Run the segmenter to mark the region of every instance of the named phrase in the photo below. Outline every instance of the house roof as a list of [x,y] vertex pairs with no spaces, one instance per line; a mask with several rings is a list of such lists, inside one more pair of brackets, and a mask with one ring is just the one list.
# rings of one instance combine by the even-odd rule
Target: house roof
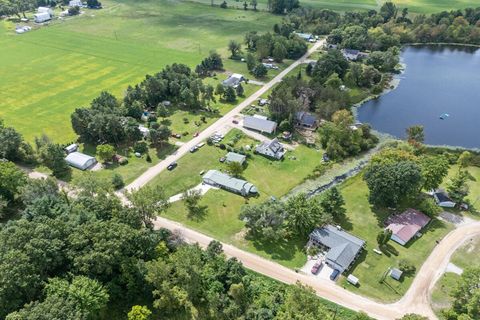
[[257,193],[258,191],[254,185],[244,180],[240,179],[234,178],[217,170],[210,170],[203,175],[203,181],[207,183],[213,182],[214,183],[242,194]]
[[304,33],[294,33],[301,38],[308,40],[309,39],[313,38],[313,35],[312,34]]
[[398,280],[400,280],[401,277],[403,273],[404,272],[396,268],[392,268],[390,271],[390,276],[395,279]]
[[311,234],[310,237],[319,243],[329,248],[329,250],[326,255],[326,259],[331,261],[342,267],[342,271],[348,268],[364,245],[366,242],[350,234],[331,225],[327,225],[327,226],[315,229]]
[[353,49],[343,49],[343,52],[346,54],[353,55],[357,55],[361,52],[359,50]]
[[237,162],[241,164],[242,164],[245,162],[246,158],[246,156],[244,155],[232,152],[228,152],[226,156],[226,161],[229,162]]
[[232,86],[236,85],[243,79],[243,75],[235,73],[231,75],[230,74],[229,78],[228,78],[221,83],[226,86]]
[[243,126],[247,128],[253,129],[259,131],[271,133],[276,129],[277,124],[276,122],[264,119],[254,116],[245,116],[243,122]]
[[260,144],[256,147],[256,152],[271,157],[279,159],[281,159],[285,153],[285,150],[283,146],[278,140],[276,137],[275,139],[274,139],[270,141],[265,141]]
[[387,221],[388,224],[387,229],[391,230],[392,234],[396,236],[406,243],[412,238],[423,228],[428,224],[431,219],[427,216],[421,212],[410,208],[400,214],[389,217]]
[[451,198],[448,195],[445,191],[441,190],[437,190],[434,194],[436,198],[437,198],[439,202],[452,202]]
[[65,157],[66,162],[74,166],[79,167],[84,167],[92,159],[96,161],[94,157],[78,152],[73,152],[69,154],[68,154],[66,158]]
[[296,113],[296,118],[302,125],[313,126],[314,126],[317,120],[315,116],[313,114],[303,111],[301,111]]

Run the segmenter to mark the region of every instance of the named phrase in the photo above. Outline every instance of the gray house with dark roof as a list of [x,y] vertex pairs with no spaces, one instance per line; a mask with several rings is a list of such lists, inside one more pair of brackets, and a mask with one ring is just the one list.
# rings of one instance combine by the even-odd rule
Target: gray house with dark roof
[[210,170],[203,175],[203,182],[210,185],[217,187],[245,196],[253,195],[258,193],[257,188],[252,184],[244,180],[235,178],[216,170]]
[[275,139],[274,139],[270,141],[265,141],[258,145],[255,150],[256,152],[269,158],[272,158],[278,160],[282,159],[286,152],[286,151],[283,146],[278,140],[276,137]]
[[317,128],[318,122],[316,116],[310,113],[303,111],[299,111],[301,112],[296,112],[295,117],[295,122],[296,126],[306,128],[311,130],[315,130]]
[[255,116],[245,116],[243,120],[243,127],[249,129],[250,129],[261,132],[262,133],[271,133],[275,131],[277,126],[277,123],[269,120],[264,117],[257,115],[253,115]]
[[348,269],[361,252],[365,245],[365,241],[354,236],[338,228],[331,225],[328,225],[324,227],[315,229],[310,235],[310,242],[316,245],[328,249],[327,253],[325,257],[325,263],[331,267],[342,272]]

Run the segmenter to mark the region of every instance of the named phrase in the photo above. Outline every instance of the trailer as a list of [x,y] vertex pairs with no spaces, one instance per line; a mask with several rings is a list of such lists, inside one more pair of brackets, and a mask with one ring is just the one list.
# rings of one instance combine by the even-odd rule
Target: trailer
[[49,13],[45,12],[41,13],[34,14],[34,21],[37,23],[42,23],[51,20],[51,15]]

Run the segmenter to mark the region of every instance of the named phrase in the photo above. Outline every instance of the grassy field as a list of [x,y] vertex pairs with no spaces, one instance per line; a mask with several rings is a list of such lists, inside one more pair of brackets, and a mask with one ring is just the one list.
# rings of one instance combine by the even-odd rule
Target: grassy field
[[431,304],[432,308],[439,318],[442,319],[444,318],[441,316],[441,310],[446,309],[450,307],[453,300],[450,295],[460,277],[460,276],[454,273],[445,273],[438,281],[435,285],[431,297]]
[[385,210],[374,210],[368,202],[368,189],[360,174],[346,181],[340,188],[345,200],[347,212],[345,218],[338,221],[345,230],[366,241],[366,248],[350,272],[360,279],[360,284],[357,288],[347,283],[345,277],[340,281],[347,289],[373,298],[380,301],[389,302],[399,299],[405,293],[414,278],[406,275],[400,282],[387,276],[383,284],[379,282],[390,267],[398,267],[399,261],[403,259],[416,266],[417,270],[425,260],[435,246],[435,241],[440,239],[451,230],[453,226],[437,220],[431,222],[428,228],[424,230],[421,238],[412,241],[404,247],[392,241],[388,243],[388,252],[381,255],[374,254],[373,249],[378,247],[376,239],[377,234],[383,229],[383,222],[389,213]]
[[[472,217],[479,219],[480,215],[480,167],[475,167],[471,166],[467,168],[467,169],[471,176],[471,179],[467,183],[469,187],[469,193],[466,198],[473,204],[474,209],[478,214]],[[444,180],[442,184],[442,188],[446,189],[447,186],[451,178],[455,175],[458,170],[458,166],[452,166],[447,177]]]
[[[299,145],[294,151],[289,151],[283,161],[272,161],[259,155],[253,155],[247,160],[248,164],[243,174],[244,178],[255,185],[259,190],[259,197],[247,199],[232,193],[221,190],[211,190],[201,199],[201,205],[209,208],[199,217],[189,217],[182,201],[174,203],[164,215],[168,218],[178,221],[188,226],[219,239],[256,253],[267,258],[273,259],[289,267],[300,267],[305,263],[306,257],[302,249],[305,243],[306,239],[297,239],[280,243],[266,243],[254,242],[244,239],[243,229],[244,223],[238,219],[241,206],[247,203],[256,203],[264,201],[272,196],[279,198],[304,179],[320,161],[321,152]],[[170,196],[184,191],[201,183],[200,171],[211,169],[225,169],[225,165],[217,160],[226,154],[224,150],[211,146],[206,145],[198,151],[182,157],[178,162],[178,167],[172,171],[164,171],[151,182],[155,185],[162,185]],[[256,144],[257,142],[244,136],[236,144],[237,148],[248,145]],[[233,129],[225,138],[223,142],[227,143],[239,130]]]
[[[475,0],[392,0],[400,8],[408,7],[410,12],[415,13],[429,13],[438,12],[444,10],[449,10],[460,9],[468,7],[477,7],[479,3]],[[383,3],[388,0],[300,0],[301,6],[309,7],[329,9],[337,11],[365,10],[369,10],[373,9],[378,10]],[[243,2],[227,1],[229,7],[240,9],[243,9]],[[259,5],[256,7],[260,10],[266,10],[267,6],[268,0],[258,0]],[[211,0],[195,0],[195,1],[207,4],[211,4]],[[218,5],[222,2],[218,0],[213,2]]]
[[101,90],[108,90],[120,97],[127,86],[138,82],[148,73],[159,71],[163,66],[176,62],[194,66],[214,48],[226,56],[226,46],[230,39],[242,40],[245,32],[252,30],[264,31],[271,30],[272,25],[281,18],[264,12],[246,12],[234,10],[224,10],[196,3],[174,0],[147,1],[115,0],[103,2],[105,10],[87,10],[84,15],[63,21],[56,21],[49,26],[18,36],[13,33],[13,24],[0,21],[0,68],[1,72],[0,87],[2,94],[0,101],[0,117],[4,118],[7,124],[16,127],[29,141],[45,132],[58,142],[67,142],[76,138],[70,126],[70,114],[77,107],[87,105]]

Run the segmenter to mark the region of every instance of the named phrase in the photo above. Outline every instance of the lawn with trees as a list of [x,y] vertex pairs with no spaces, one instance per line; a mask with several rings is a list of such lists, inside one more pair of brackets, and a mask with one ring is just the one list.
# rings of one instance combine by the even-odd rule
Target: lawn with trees
[[[87,13],[64,22],[51,24],[48,28],[41,28],[18,37],[13,36],[13,24],[4,21],[0,21],[0,66],[5,72],[0,81],[0,90],[6,94],[0,103],[0,114],[7,124],[16,128],[30,141],[44,133],[50,136],[54,141],[64,143],[72,141],[75,137],[68,120],[70,113],[77,107],[85,106],[102,91],[108,91],[121,98],[125,88],[138,82],[147,74],[155,73],[168,64],[175,63],[184,63],[194,68],[214,49],[226,57],[226,45],[230,39],[242,40],[244,33],[250,30],[267,31],[281,18],[264,12],[240,12],[233,10],[222,10],[201,4],[178,1],[170,2],[102,1],[104,9],[91,11],[86,8]],[[32,114],[36,114],[35,121],[29,121]],[[48,76],[49,81],[43,81]]]

